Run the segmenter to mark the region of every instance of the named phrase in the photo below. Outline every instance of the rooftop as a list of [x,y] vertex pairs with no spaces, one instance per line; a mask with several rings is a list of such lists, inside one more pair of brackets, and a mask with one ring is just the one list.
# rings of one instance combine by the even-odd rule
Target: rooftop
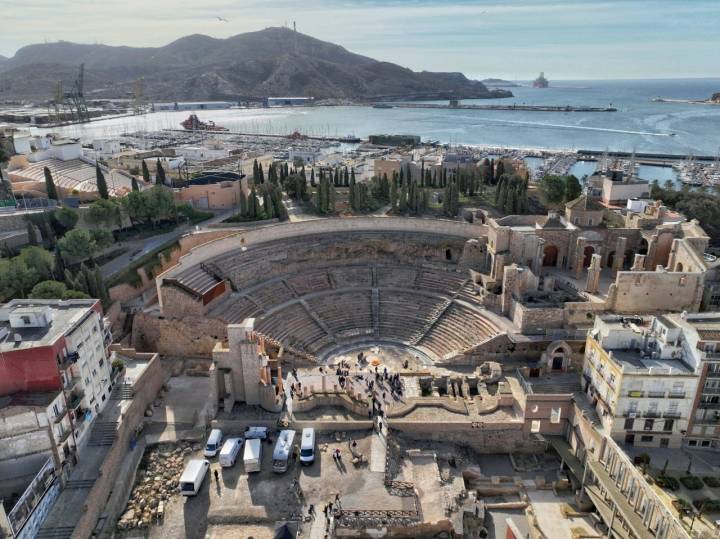
[[[0,352],[9,352],[51,345],[78,323],[98,301],[93,299],[80,299],[76,300],[14,300],[0,307],[0,335],[4,329],[8,332],[0,342]],[[37,327],[15,328],[10,327],[9,314],[28,312],[33,308],[51,308],[52,318],[47,327]],[[19,335],[20,340],[15,340],[15,335]]]
[[50,392],[23,392],[3,397],[0,397],[0,410],[4,408],[16,406],[21,407],[36,407],[47,408],[57,397],[59,393],[58,391],[52,391]]
[[612,349],[607,351],[615,361],[628,373],[641,373],[661,375],[666,375],[693,374],[694,371],[682,361],[678,359],[665,359],[644,357],[643,352],[638,350],[622,350]]

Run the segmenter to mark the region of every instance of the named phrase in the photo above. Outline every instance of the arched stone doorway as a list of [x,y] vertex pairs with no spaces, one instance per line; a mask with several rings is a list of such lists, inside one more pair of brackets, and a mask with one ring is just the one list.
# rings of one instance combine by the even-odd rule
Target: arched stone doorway
[[571,347],[564,341],[553,341],[547,348],[544,354],[545,358],[545,371],[566,371],[570,366],[573,352]]
[[677,272],[682,272],[684,271],[684,267],[682,263],[680,262],[679,261],[676,265],[675,270]]
[[553,245],[545,245],[543,253],[543,267],[553,267],[557,266],[558,254],[558,248]]
[[642,238],[640,242],[638,250],[638,254],[645,255],[648,253],[648,243],[646,239]]
[[584,252],[583,267],[586,268],[590,266],[592,258],[592,256],[595,252],[595,250],[593,246],[588,245],[584,248]]

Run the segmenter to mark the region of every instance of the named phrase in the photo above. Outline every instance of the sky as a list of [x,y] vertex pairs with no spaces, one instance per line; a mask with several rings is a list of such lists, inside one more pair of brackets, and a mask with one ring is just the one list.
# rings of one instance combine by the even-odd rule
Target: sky
[[351,51],[398,64],[417,70],[460,71],[473,78],[497,77],[515,80],[533,79],[542,70],[550,80],[720,77],[720,0],[506,0],[502,1],[438,0],[77,0],[0,0],[2,27],[0,34],[0,55],[11,56],[23,45],[61,40],[135,46],[161,46],[187,34],[200,33],[219,38],[270,27],[297,24],[298,31],[344,46]]

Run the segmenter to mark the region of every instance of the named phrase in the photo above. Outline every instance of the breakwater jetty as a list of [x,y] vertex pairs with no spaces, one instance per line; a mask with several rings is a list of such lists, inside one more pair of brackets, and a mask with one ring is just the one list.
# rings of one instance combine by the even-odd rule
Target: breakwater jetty
[[429,103],[373,103],[369,105],[378,108],[446,109],[471,110],[488,110],[521,111],[556,112],[617,112],[617,108],[613,107],[596,107],[567,105],[563,106],[549,105],[529,105],[507,104],[469,104],[453,103],[449,104]]

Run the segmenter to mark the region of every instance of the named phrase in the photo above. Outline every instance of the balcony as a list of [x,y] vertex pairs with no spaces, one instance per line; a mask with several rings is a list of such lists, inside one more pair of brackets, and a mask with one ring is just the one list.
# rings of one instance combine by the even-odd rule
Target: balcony
[[84,391],[76,391],[68,398],[68,405],[71,410],[75,411],[79,407],[83,397],[84,397]]
[[707,373],[707,377],[710,378],[720,378],[720,371],[715,372],[709,371]]
[[59,445],[65,442],[69,437],[71,433],[71,429],[63,429],[56,438],[57,445]]
[[53,423],[56,424],[60,423],[66,416],[67,414],[67,409],[64,408],[64,409],[59,412],[53,419]]
[[712,403],[702,402],[698,404],[698,408],[703,409],[709,409],[720,410],[720,403]]
[[65,383],[63,386],[64,391],[71,391],[78,383],[78,382],[82,379],[78,376],[67,377]]
[[662,415],[658,412],[653,412],[647,411],[642,414],[642,417],[647,418],[660,418],[661,416]]
[[65,370],[69,368],[79,360],[79,356],[78,352],[68,352],[66,356],[62,358],[58,365],[61,370]]
[[668,394],[668,398],[677,399],[682,399],[686,398],[686,393],[684,392],[671,392]]
[[647,393],[648,398],[665,398],[665,392],[662,392],[652,391]]
[[662,417],[666,419],[679,419],[682,417],[681,413],[677,412],[666,412],[662,414]]

